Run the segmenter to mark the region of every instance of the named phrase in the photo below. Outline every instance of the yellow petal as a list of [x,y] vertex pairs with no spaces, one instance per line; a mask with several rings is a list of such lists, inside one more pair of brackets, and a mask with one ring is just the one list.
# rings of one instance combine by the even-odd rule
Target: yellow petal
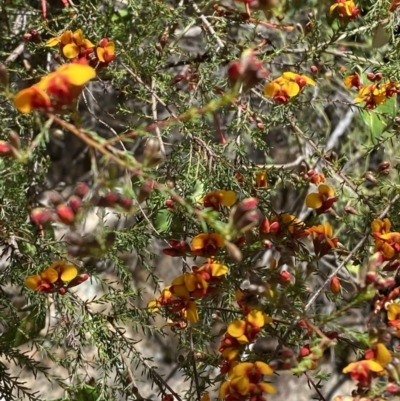
[[277,83],[273,81],[271,82],[270,82],[264,86],[264,94],[269,97],[274,97],[277,92],[279,92],[280,88],[280,85]]
[[50,267],[49,267],[40,274],[41,277],[43,281],[45,281],[49,283],[53,283],[57,281],[59,277],[59,276],[58,272],[54,269]]
[[70,43],[66,45],[65,45],[63,49],[63,53],[66,58],[71,59],[76,58],[79,54],[79,47],[74,43]]
[[173,294],[180,298],[184,300],[189,300],[190,298],[190,294],[188,290],[185,285],[174,285],[172,288]]
[[37,290],[39,286],[42,281],[41,277],[38,275],[32,275],[34,276],[29,276],[25,281],[25,286],[31,289],[32,290]]
[[224,206],[230,207],[236,203],[237,199],[236,193],[233,191],[221,191],[222,193],[221,200],[221,204]]
[[208,238],[208,234],[203,233],[196,236],[192,239],[192,246],[193,250],[198,250],[204,248],[205,242]]
[[319,194],[317,193],[312,193],[307,195],[305,201],[308,208],[318,209],[322,206],[322,202],[323,203]]
[[264,325],[264,315],[262,311],[259,311],[253,310],[247,315],[246,319],[248,322],[254,326],[259,327],[263,327]]
[[233,370],[233,377],[238,377],[245,376],[249,373],[247,372],[251,372],[253,368],[253,363],[251,362],[242,362],[235,366],[235,367]]
[[232,379],[231,383],[237,390],[241,395],[247,395],[249,391],[249,386],[250,382],[248,377],[246,376],[241,376],[243,377],[239,377]]
[[214,277],[225,275],[228,271],[229,270],[227,266],[220,264],[216,263],[212,263],[211,266],[211,275]]
[[192,273],[185,273],[183,279],[184,277],[184,282],[185,286],[189,292],[193,292],[197,287],[197,283],[196,276]]
[[387,309],[388,311],[388,319],[389,321],[396,320],[400,315],[400,304],[394,303],[391,304],[390,303]]
[[70,64],[65,64],[59,68],[56,72],[68,78],[69,84],[77,86],[83,85],[90,80],[96,77],[96,72],[91,66],[74,63],[68,63]]
[[382,366],[384,366],[388,364],[391,361],[392,357],[390,352],[383,343],[378,343],[376,347],[377,353],[375,360],[377,362]]
[[[263,315],[264,321],[264,325],[267,324],[269,324],[273,322],[273,318],[268,315],[264,313]],[[273,292],[271,290],[270,294],[272,298],[273,296]]]
[[232,337],[237,338],[243,335],[245,331],[246,324],[245,321],[239,320],[233,320],[229,325],[227,329],[227,333]]
[[73,36],[72,31],[66,31],[58,38],[60,38],[60,42],[65,45],[66,45],[72,42],[73,38]]
[[368,361],[363,361],[368,363],[368,367],[370,371],[375,372],[380,372],[385,369],[377,362],[372,360],[366,360]]
[[193,301],[189,301],[187,304],[186,309],[186,316],[189,321],[194,323],[198,321],[199,320],[198,311],[196,305],[197,304]]
[[260,383],[258,383],[258,388],[262,389],[262,391],[267,393],[270,394],[275,394],[276,392],[276,390],[274,386],[268,383],[262,382]]
[[227,382],[222,383],[219,390],[219,398],[222,399],[226,398],[229,394],[230,383],[229,381],[225,381]]
[[101,47],[97,47],[96,51],[98,59],[102,62],[105,62],[105,58],[104,57],[105,53],[105,49]]
[[33,109],[32,104],[32,100],[35,93],[34,89],[32,87],[23,90],[17,93],[14,98],[14,105],[20,112],[24,113],[28,113],[32,111]]
[[266,375],[271,375],[273,374],[273,370],[269,365],[265,363],[260,361],[256,361],[254,364],[255,366],[261,374]]
[[68,282],[75,278],[78,274],[78,271],[76,267],[72,265],[64,265],[61,271],[61,273],[60,277],[62,281],[64,281]]
[[291,81],[288,81],[283,87],[283,88],[291,98],[292,97],[296,96],[299,93],[300,89],[299,85],[295,82]]
[[222,353],[223,358],[224,358],[229,361],[236,359],[239,353],[239,349],[237,348],[226,348]]
[[333,233],[333,230],[329,222],[326,222],[324,225],[324,231],[326,236],[328,237],[332,237]]
[[312,79],[309,77],[305,75],[301,75],[302,78],[305,79],[305,80],[308,85],[315,86],[316,82]]
[[109,41],[105,47],[107,54],[112,55],[116,54],[115,53],[115,43],[112,41],[110,41],[110,43]]
[[45,46],[48,47],[53,47],[59,44],[61,40],[60,37],[54,37],[52,38],[51,38],[47,41]]
[[83,33],[81,29],[77,29],[73,34],[73,39],[77,45],[81,45],[83,42]]

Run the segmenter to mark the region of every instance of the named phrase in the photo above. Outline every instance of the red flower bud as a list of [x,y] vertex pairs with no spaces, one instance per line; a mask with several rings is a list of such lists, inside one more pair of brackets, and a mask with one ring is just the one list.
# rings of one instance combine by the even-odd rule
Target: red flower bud
[[344,211],[349,214],[358,215],[358,213],[354,208],[349,205],[344,207]]
[[80,284],[89,279],[89,275],[85,273],[80,275],[79,275],[69,282],[67,288],[69,288],[74,287]]
[[280,274],[278,281],[279,281],[279,284],[284,285],[290,284],[291,278],[291,274],[287,271],[282,271]]
[[70,206],[74,213],[77,213],[79,210],[82,204],[82,199],[77,196],[72,196],[69,200],[68,205]]
[[332,293],[336,294],[340,292],[341,288],[340,280],[335,276],[333,277],[332,278],[330,284],[330,290]]
[[37,208],[33,209],[30,215],[30,218],[32,222],[38,225],[43,226],[52,221],[53,217],[53,214],[49,210],[42,208]]
[[132,207],[132,199],[124,195],[121,195],[118,200],[117,203],[120,207],[127,211],[130,211]]
[[310,67],[310,71],[313,73],[317,73],[318,71],[318,67],[314,65]]
[[175,204],[175,202],[171,199],[169,199],[165,201],[165,205],[166,207],[171,209],[174,208]]
[[67,225],[70,225],[74,223],[75,219],[75,214],[71,207],[67,206],[69,205],[62,204],[56,207],[56,209],[57,215],[60,221]]
[[76,185],[74,192],[75,195],[81,198],[84,198],[85,196],[89,191],[89,187],[86,183],[82,182],[81,182]]

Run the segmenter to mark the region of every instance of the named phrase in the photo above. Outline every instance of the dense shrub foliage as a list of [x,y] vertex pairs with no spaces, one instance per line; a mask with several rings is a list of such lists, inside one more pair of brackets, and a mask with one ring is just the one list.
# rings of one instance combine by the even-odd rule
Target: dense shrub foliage
[[[396,0],[307,0],[165,1],[52,0],[32,1],[10,0],[1,3],[0,98],[0,179],[1,280],[0,393],[4,400],[194,400],[259,401],[302,398],[308,383],[310,397],[321,400],[394,400],[400,396],[400,279],[400,185],[399,180],[397,95],[400,91],[399,60],[400,2]],[[284,396],[285,383],[295,380],[299,392]]]

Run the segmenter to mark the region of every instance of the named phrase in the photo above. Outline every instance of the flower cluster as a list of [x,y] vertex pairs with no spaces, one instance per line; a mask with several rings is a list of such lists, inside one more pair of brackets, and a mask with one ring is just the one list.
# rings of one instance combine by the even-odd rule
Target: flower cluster
[[325,184],[318,185],[318,193],[311,193],[307,195],[306,200],[306,206],[310,208],[315,209],[318,214],[326,213],[333,205],[338,199],[333,188]]
[[195,300],[212,294],[216,291],[224,276],[228,271],[228,267],[210,259],[200,267],[192,266],[192,272],[183,274],[174,279],[171,284],[163,290],[160,296],[149,303],[148,307],[154,314],[162,307],[165,311],[166,315],[172,319],[174,323],[184,321],[197,322],[199,319],[198,312]]
[[63,295],[67,292],[69,288],[76,286],[87,280],[90,277],[86,274],[78,275],[78,271],[75,266],[68,264],[63,261],[57,261],[38,275],[29,276],[25,281],[25,285],[32,290],[45,293],[52,293],[57,292]]
[[373,237],[375,244],[374,252],[379,252],[383,256],[384,260],[393,260],[397,258],[400,252],[400,232],[391,232],[391,223],[389,219],[385,218],[384,220],[380,220],[376,219],[371,224],[371,229]]
[[92,79],[96,77],[96,73],[94,69],[88,65],[72,64],[64,64],[55,71],[44,77],[36,84],[17,93],[14,98],[14,105],[21,113],[29,113],[34,110],[39,110],[49,112],[61,112],[67,108],[72,106],[82,91],[85,84]]
[[265,95],[272,98],[276,102],[285,104],[289,102],[290,99],[298,95],[306,85],[315,86],[315,81],[308,77],[304,75],[297,74],[292,72],[284,72],[281,76],[270,82],[265,85],[264,90]]
[[361,12],[361,10],[355,5],[354,1],[350,0],[336,0],[336,2],[332,5],[331,6],[329,12],[332,15],[336,15],[341,19],[348,20],[355,19]]
[[82,64],[88,64],[97,69],[105,67],[115,59],[115,46],[114,42],[110,41],[106,38],[102,38],[94,52],[95,45],[89,40],[85,38],[81,29],[79,29],[74,32],[70,31],[71,30],[66,31],[59,36],[54,37],[48,40],[45,46],[53,47],[58,45],[63,54],[67,59],[71,59],[74,62]]
[[362,84],[360,76],[356,73],[350,75],[344,78],[344,83],[346,87],[351,88],[353,87],[358,89],[358,95],[355,99],[356,103],[366,102],[364,108],[370,110],[386,102],[386,100],[400,92],[400,83],[389,80],[382,80],[383,76],[382,73],[371,73],[366,74],[366,77],[371,83],[365,86]]
[[265,401],[265,397],[263,397],[263,393],[274,394],[276,391],[274,387],[269,383],[262,381],[264,375],[273,375],[273,369],[267,364],[260,361],[253,362],[245,362],[239,363],[233,368],[228,381],[226,381],[221,385],[219,393],[219,398],[229,401],[238,401],[248,399],[249,396],[251,400],[258,401]]
[[221,374],[228,374],[230,380],[221,384],[219,397],[228,401],[233,400],[246,400],[250,395],[251,399],[262,401],[265,400],[262,393],[275,393],[274,387],[270,384],[262,381],[263,375],[269,375],[273,373],[273,369],[268,365],[262,362],[240,362],[243,352],[248,345],[254,343],[262,329],[265,325],[270,323],[274,320],[262,311],[248,308],[242,301],[244,294],[239,291],[236,295],[244,317],[240,320],[234,320],[228,325],[227,330],[221,340],[219,351],[223,358],[220,364]]

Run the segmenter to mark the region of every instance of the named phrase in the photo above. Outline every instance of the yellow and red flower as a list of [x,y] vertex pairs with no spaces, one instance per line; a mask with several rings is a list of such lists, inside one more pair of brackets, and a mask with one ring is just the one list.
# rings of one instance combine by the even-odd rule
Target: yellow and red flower
[[82,58],[86,58],[89,54],[93,52],[95,45],[88,40],[84,38],[82,30],[79,29],[74,32],[70,31],[65,31],[62,35],[55,37],[51,38],[46,44],[46,46],[51,47],[58,45],[62,51],[65,57],[69,59]]
[[36,84],[29,88],[24,89],[16,94],[14,98],[14,105],[21,113],[28,113],[34,110],[57,111],[61,111],[64,107],[72,105],[83,89],[83,85],[96,76],[95,70],[89,66],[78,64],[64,64],[55,71],[44,77]]
[[339,199],[335,194],[334,189],[327,185],[323,184],[318,186],[318,193],[311,193],[307,195],[306,200],[306,206],[316,210],[318,214],[324,213],[331,208],[333,204]]
[[306,230],[313,234],[313,239],[314,247],[316,255],[323,256],[330,252],[330,250],[337,248],[338,238],[332,238],[333,234],[333,230],[331,226],[327,221],[324,225],[313,226]]
[[35,291],[46,293],[52,293],[58,290],[61,294],[65,292],[65,288],[64,286],[66,282],[70,282],[78,276],[78,271],[76,267],[72,265],[66,263],[62,261],[58,261],[53,264],[38,275],[33,275],[28,277],[25,281],[25,286]]
[[377,374],[381,375],[387,373],[384,367],[390,362],[392,358],[391,354],[384,344],[378,343],[374,348],[366,351],[366,359],[356,362],[351,363],[343,369],[343,373],[350,373],[351,379],[358,381],[358,385],[361,387],[370,387],[372,377]]
[[100,62],[105,66],[106,66],[116,58],[115,51],[115,44],[113,41],[109,41],[107,38],[103,38],[100,42],[99,45],[96,50],[97,57]]
[[355,73],[350,75],[349,75],[344,78],[344,85],[348,88],[352,88],[354,87],[360,90],[363,86],[359,74]]
[[289,102],[290,98],[297,96],[303,88],[307,85],[315,86],[315,81],[308,77],[304,75],[297,74],[292,72],[284,72],[283,75],[265,85],[264,90],[265,95],[273,98],[276,102],[285,104]]
[[218,211],[220,208],[220,206],[225,206],[229,207],[234,205],[236,203],[237,199],[236,193],[233,191],[220,190],[216,190],[208,193],[202,198],[198,201],[203,203],[206,208],[212,208]]
[[329,12],[332,16],[332,14],[336,13],[339,18],[344,19],[353,19],[355,18],[360,14],[361,10],[355,5],[354,1],[350,0],[336,0],[336,3],[332,4],[330,8]]
[[217,253],[219,248],[225,247],[225,241],[223,236],[219,234],[215,233],[208,234],[204,233],[195,236],[192,240],[192,251],[195,255],[209,257],[213,256]]
[[387,99],[400,92],[400,83],[389,81],[383,82],[385,83],[379,82],[373,83],[367,86],[360,89],[357,96],[355,100],[356,103],[366,102],[364,109],[373,109],[377,106],[386,102]]
[[270,384],[262,381],[264,375],[269,375],[273,374],[273,369],[267,364],[263,362],[257,361],[255,362],[244,362],[236,364],[233,368],[229,376],[230,380],[222,383],[219,394],[219,398],[228,400],[243,399],[241,396],[250,396],[250,399],[262,399],[262,393],[274,394],[276,391],[274,387]]
[[263,326],[272,322],[273,320],[272,318],[261,311],[257,310],[252,310],[245,318],[245,320],[235,320],[228,325],[227,332],[231,337],[236,339],[240,344],[244,344],[253,342]]

